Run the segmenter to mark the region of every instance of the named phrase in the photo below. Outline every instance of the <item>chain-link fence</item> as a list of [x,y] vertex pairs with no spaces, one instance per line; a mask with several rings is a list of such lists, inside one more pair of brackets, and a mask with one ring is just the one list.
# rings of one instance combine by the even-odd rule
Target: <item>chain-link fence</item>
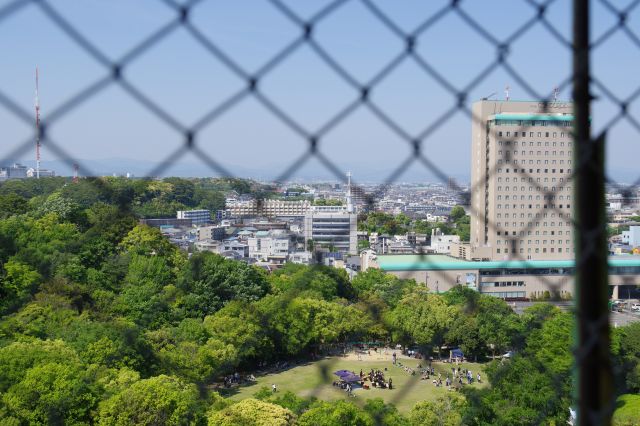
[[[629,134],[640,131],[640,123],[631,112],[640,92],[633,70],[626,76],[625,89],[599,75],[599,62],[606,62],[608,41],[619,36],[628,42],[629,55],[640,53],[640,39],[632,21],[640,0],[620,6],[607,0],[575,0],[570,10],[558,18],[554,11],[568,6],[568,2],[548,0],[527,0],[496,6],[494,21],[481,21],[469,8],[479,2],[455,0],[430,3],[424,15],[414,13],[412,25],[403,25],[389,10],[389,3],[366,0],[339,0],[326,2],[309,13],[302,13],[295,3],[276,0],[260,2],[260,7],[278,16],[280,25],[291,30],[277,46],[268,46],[259,64],[250,66],[206,30],[206,23],[196,19],[207,1],[163,0],[152,6],[164,8],[165,18],[149,33],[117,55],[107,53],[94,41],[90,30],[69,18],[57,2],[16,0],[0,6],[0,30],[27,10],[34,9],[86,57],[101,76],[64,96],[64,101],[44,113],[38,134],[44,149],[84,176],[96,176],[91,166],[75,158],[66,141],[57,137],[54,129],[97,97],[115,86],[160,124],[175,145],[146,175],[152,177],[171,174],[171,167],[189,154],[205,164],[213,175],[234,177],[233,166],[220,159],[208,129],[251,100],[299,142],[295,155],[281,154],[289,163],[272,175],[270,181],[283,182],[291,179],[313,159],[339,181],[346,182],[344,171],[335,155],[335,142],[330,142],[333,133],[363,111],[390,136],[389,153],[408,152],[366,197],[370,209],[409,168],[424,168],[425,174],[449,185],[452,179],[433,154],[434,144],[443,144],[442,129],[455,123],[481,121],[472,111],[471,104],[493,73],[500,71],[529,97],[542,103],[544,112],[552,106],[558,93],[572,92],[575,119],[573,171],[565,181],[550,189],[536,185],[536,194],[550,200],[567,187],[575,185],[573,212],[565,217],[574,225],[576,274],[547,284],[549,289],[558,289],[575,278],[579,337],[575,351],[578,382],[576,397],[583,424],[604,424],[614,408],[609,349],[606,223],[604,208],[604,183],[620,190],[627,199],[633,196],[640,177],[631,185],[620,185],[604,175],[604,137],[624,124],[630,129]],[[157,94],[143,90],[139,80],[128,74],[152,51],[159,48],[179,31],[234,82],[224,95],[187,119],[180,111],[183,106],[157,101]],[[304,49],[345,92],[322,119],[310,120],[302,111],[284,107],[268,80]],[[378,35],[358,35],[374,44],[376,36],[390,40],[391,49],[381,52],[374,65],[368,64],[364,73],[341,53],[337,55],[318,34],[347,7],[358,6],[352,17],[370,20],[376,24]],[[448,102],[432,105],[421,123],[407,123],[395,107],[376,96],[389,78],[406,66],[429,80]],[[485,63],[466,62],[463,76],[435,63],[428,50],[418,47],[439,42],[447,27],[434,34],[434,28],[454,18],[467,37],[480,41],[486,46]],[[566,75],[546,76],[556,85],[542,92],[514,54],[532,46],[518,47],[524,38],[544,36],[537,49],[554,52],[552,58],[541,54],[537,60],[574,62]],[[0,85],[0,104],[11,119],[33,128],[33,113]],[[22,141],[4,139],[3,164],[24,157],[33,150],[35,134]],[[489,232],[503,232],[508,248],[536,226],[531,222],[509,235],[510,227],[488,221]],[[607,121],[598,118],[598,108],[590,109],[595,95],[609,104]],[[536,177],[530,169],[514,167],[515,177],[531,182]],[[596,8],[602,19],[590,29],[589,6]],[[261,143],[278,151],[277,142],[268,135],[260,135]],[[554,212],[562,216],[566,211],[550,203],[537,213]],[[528,260],[522,252],[514,249],[509,260]],[[358,22],[353,20],[348,27],[353,36],[359,33]],[[412,389],[410,385],[395,394],[398,401]],[[485,189],[472,185],[467,193],[479,193]],[[471,216],[485,214],[470,204]],[[501,166],[495,163],[487,173],[493,176]],[[330,366],[324,365],[322,374],[328,381]],[[109,116],[101,116],[100,121],[110,122]],[[238,158],[251,154],[236,151]],[[83,144],[91,146],[91,134]],[[593,126],[592,119],[604,125]]]

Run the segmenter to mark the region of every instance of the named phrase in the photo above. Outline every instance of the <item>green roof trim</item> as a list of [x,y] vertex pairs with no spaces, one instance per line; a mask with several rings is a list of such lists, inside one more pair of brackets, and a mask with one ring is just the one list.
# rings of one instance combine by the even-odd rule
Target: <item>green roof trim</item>
[[[558,268],[570,268],[575,266],[574,260],[533,260],[479,261],[467,261],[444,255],[381,255],[377,257],[377,263],[382,270],[391,271],[426,270],[478,270],[501,269],[535,269]],[[609,267],[640,266],[640,256],[616,256],[609,259]]]
[[500,113],[488,117],[493,120],[510,120],[533,121],[573,121],[575,117],[571,114],[554,115],[552,114],[515,114]]

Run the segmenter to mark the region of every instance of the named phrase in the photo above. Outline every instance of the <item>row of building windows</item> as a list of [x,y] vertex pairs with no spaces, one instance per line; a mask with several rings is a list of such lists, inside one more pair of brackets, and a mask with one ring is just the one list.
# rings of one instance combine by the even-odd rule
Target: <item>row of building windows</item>
[[[533,241],[535,241],[535,243],[533,244],[539,245],[541,241],[542,241],[542,244],[547,244],[548,241],[549,241],[550,244],[555,244],[556,240],[533,240],[527,240],[527,244],[531,245]],[[516,244],[516,240],[498,240],[497,239],[496,244],[509,245],[511,242],[511,245],[515,246]],[[568,240],[564,240],[566,245],[570,245],[571,244],[570,239],[566,239]],[[559,239],[557,241],[558,244],[562,244],[563,240]],[[520,240],[520,244],[524,246],[524,240]]]
[[[540,200],[542,196],[543,200],[556,201],[556,195],[536,195],[536,200]],[[511,196],[511,200],[516,201],[518,200],[518,195],[504,195],[504,200],[509,201]],[[499,201],[503,199],[503,195],[498,195],[497,198]],[[520,200],[525,200],[525,195],[520,195]],[[559,200],[563,199],[563,195],[558,195]],[[533,200],[533,195],[529,195],[529,200]],[[559,204],[559,208],[563,208],[563,204]],[[514,191],[516,191],[518,187],[514,187]],[[569,200],[571,196],[567,196],[567,200]],[[506,187],[505,191],[508,191],[508,187]],[[555,204],[552,204],[552,208],[554,208]],[[567,208],[571,206],[567,204]],[[532,208],[530,204],[528,208]],[[520,205],[524,208],[524,205]]]
[[[555,231],[545,231],[542,231],[542,236],[546,236],[548,232],[550,232],[551,236],[555,235]],[[510,235],[508,229],[503,231],[497,231],[497,235],[500,235],[500,232],[503,232],[504,236]],[[524,231],[522,230],[518,232],[518,236],[524,237]],[[536,236],[540,235],[540,231],[536,229],[535,234]],[[527,231],[527,236],[531,236],[533,231]],[[516,231],[511,231],[513,236],[516,236]],[[520,227],[524,229],[524,224],[522,221]],[[500,221],[495,226],[500,227],[501,226]],[[557,231],[558,235],[562,235],[562,231]],[[505,222],[505,226],[509,226],[509,222]],[[561,226],[561,223],[559,221],[558,226]],[[513,226],[517,226],[515,222],[514,222]],[[570,231],[567,231],[567,235],[569,235]],[[531,223],[529,223],[529,228],[531,227]]]
[[[571,206],[570,204],[544,204],[542,205],[543,209],[552,208],[552,209],[559,208],[563,208],[563,206],[568,209],[572,207]],[[497,204],[497,209],[502,209],[504,205],[504,209],[509,209],[511,205],[509,204]],[[535,208],[539,210],[541,205],[536,203]],[[512,204],[514,210],[518,208],[517,204]],[[533,204],[529,204],[527,208],[532,209]],[[526,208],[524,204],[521,204],[520,207],[522,209]]]
[[[538,173],[549,173],[549,171],[552,173],[556,173],[556,170],[560,173],[564,173],[565,169],[554,169],[556,168],[548,169],[549,168],[541,169],[531,169],[533,168],[529,169],[529,174]],[[526,178],[522,177],[520,178],[521,182],[525,182]],[[506,177],[504,181],[509,182],[510,177]],[[526,169],[521,169],[521,173],[526,173]],[[498,182],[502,181],[502,177],[498,177]],[[514,177],[514,182],[517,182],[518,177]],[[571,173],[571,169],[567,169],[567,173]],[[514,169],[514,173],[518,173],[517,169]],[[532,181],[530,177],[529,179],[530,183]]]
[[[528,163],[530,165],[537,164],[558,164],[562,165],[565,164],[565,160],[554,160],[549,163],[550,160],[546,160],[542,163],[543,160],[534,160],[529,160]],[[505,164],[510,164],[511,160],[510,158],[498,159],[497,163],[500,164],[507,163]],[[515,159],[511,162],[515,165],[520,164],[527,164],[527,160],[520,160],[520,163],[517,162],[519,161]],[[567,160],[567,164],[572,164],[572,160]]]
[[[496,235],[500,236],[502,232],[504,232],[504,235],[507,236],[509,235],[509,231],[504,231],[496,231]],[[542,235],[547,235],[547,230],[542,231]],[[558,230],[558,235],[562,235],[563,231]],[[535,235],[540,235],[540,231],[535,231]],[[551,235],[555,235],[555,231],[549,231]],[[519,226],[524,227],[524,222],[521,222]],[[505,226],[509,226],[509,222],[505,222]],[[551,226],[555,226],[555,222],[551,222]],[[562,227],[561,223],[563,222],[558,222],[558,226]],[[532,222],[529,222],[528,225],[530,227],[532,226]],[[512,226],[518,226],[515,221]],[[528,235],[532,235],[531,232],[533,231],[528,231]],[[539,222],[536,222],[536,226],[539,226]],[[543,226],[547,226],[547,222],[545,222]],[[500,221],[495,226],[499,226]],[[512,235],[516,235],[514,230]],[[522,232],[520,236],[525,236]],[[569,235],[569,231],[567,231],[567,235]]]
[[[563,156],[565,155],[565,151],[538,151],[534,151],[530,150],[529,153],[530,156],[536,155],[538,156],[542,156],[542,152],[544,152],[544,156],[548,156],[550,152],[554,156],[558,155]],[[513,155],[518,155],[519,152],[521,156],[522,155],[528,155],[526,150],[517,151],[519,150],[508,151],[510,150],[505,150],[504,153],[505,156],[508,157],[513,153]],[[566,155],[571,156],[572,155],[572,151],[568,150]],[[503,155],[503,151],[498,149],[498,155]]]
[[[519,225],[515,221],[510,224],[509,222],[504,222],[504,227],[502,222],[496,222],[496,227],[499,228],[511,226],[516,227]],[[557,225],[559,227],[567,226],[567,227],[571,226],[571,222],[569,221],[565,222],[559,221],[558,220]],[[520,227],[524,229],[524,223],[526,222],[520,222]],[[532,227],[532,222],[528,222],[528,227]],[[556,226],[555,222],[550,222],[553,224],[550,226]],[[539,226],[539,222],[536,222],[536,226]],[[516,235],[514,230],[512,235]],[[505,231],[505,235],[507,235],[507,231]],[[532,234],[527,234],[530,235]]]
[[[499,146],[503,146],[503,144],[506,146],[510,146],[512,145],[516,147],[518,146],[518,141],[498,141]],[[562,147],[565,146],[565,142],[544,142],[544,146],[558,146],[557,144]],[[536,142],[529,142],[529,147],[538,146],[543,146],[541,141]],[[524,147],[527,146],[527,142],[523,141],[519,144]],[[572,142],[567,142],[567,146],[570,147],[572,146]],[[561,137],[564,137],[564,133],[561,133]],[[554,132],[554,137],[556,135]]]
[[[559,208],[557,209],[567,208],[567,209],[571,208],[571,204],[555,204],[543,204],[543,209],[549,208],[554,209]],[[521,204],[519,208],[523,209],[527,208],[525,204]],[[498,201],[502,201],[502,195],[498,195],[497,198]],[[509,195],[505,195],[504,198],[505,201],[509,201]],[[518,197],[517,195],[513,195],[513,201],[517,201]],[[536,204],[535,207],[538,211],[540,208],[540,204]],[[509,204],[505,204],[504,207],[505,209],[509,209]],[[528,208],[531,209],[533,208],[533,204],[528,204]],[[500,209],[502,205],[498,203],[498,209]],[[514,204],[514,210],[518,206]],[[541,198],[537,195],[537,199]],[[546,200],[546,195],[545,198]]]
[[[549,253],[563,253],[563,249],[564,248],[556,248],[552,247],[548,249],[546,247],[541,250],[540,248],[535,248],[535,251],[532,251],[532,248],[527,248],[527,253],[533,253],[531,252],[540,253],[548,253],[549,249]],[[510,250],[507,248],[502,250],[502,253],[506,254],[513,253],[513,254],[520,253],[520,254],[524,253],[523,247],[518,250],[514,248]],[[567,248],[564,253],[574,253],[576,250]],[[497,247],[496,252],[497,254],[501,254],[501,249]]]
[[[551,223],[550,221],[550,226],[555,226],[555,222],[553,220]],[[512,218],[516,219],[518,215],[514,213]],[[563,222],[559,221],[557,225],[561,227]],[[524,213],[520,213],[520,218],[524,218]],[[540,226],[540,222],[535,222],[536,226]],[[529,218],[531,218],[533,214],[529,213],[528,214]],[[540,213],[536,214],[536,218],[540,217]],[[505,222],[505,226],[509,226],[509,222]],[[498,214],[498,219],[500,219],[502,215]],[[547,226],[548,222],[544,222],[544,226]],[[530,227],[531,226],[533,222],[528,222]],[[508,214],[505,214],[505,218],[508,218]],[[521,226],[524,226],[524,222],[521,222]],[[517,226],[515,221],[513,226]],[[553,214],[551,218],[555,217]],[[500,224],[500,221],[496,223]]]
[[[547,213],[536,213],[535,216],[537,218],[543,217],[545,218],[549,217],[554,218],[556,217],[556,213],[551,213],[550,215]],[[558,212],[558,217],[562,219],[562,218],[566,218],[569,219],[570,217],[570,213],[568,213]],[[517,219],[517,213],[513,213],[511,217],[515,219],[516,217]],[[504,213],[504,218],[509,218],[509,213]],[[497,218],[501,218],[502,213],[497,213]],[[532,213],[527,213],[527,217],[532,218]],[[520,213],[520,218],[524,218],[524,213]],[[524,207],[520,207],[523,208],[524,210]],[[525,205],[520,205],[523,206]]]
[[[505,168],[504,173],[518,173],[523,174],[527,173],[527,169],[519,169],[515,168],[513,169]],[[534,173],[549,173],[549,170],[551,170],[551,173],[555,173],[557,169],[553,168],[552,169],[546,168],[542,169],[536,168]],[[535,169],[529,168],[528,174],[533,174]],[[571,174],[572,170],[573,169],[566,169],[567,174]],[[503,168],[498,168],[498,173],[503,173]],[[564,169],[558,169],[559,173],[564,173]],[[514,160],[514,164],[516,164],[518,160]],[[571,164],[571,160],[568,160],[568,164]],[[545,164],[546,162],[549,160],[545,160]]]
[[525,286],[525,285],[524,281],[504,281],[500,282],[482,282],[481,286],[484,287],[520,287]]
[[[528,192],[542,192],[540,191],[548,192],[549,188],[548,186],[543,186],[538,185],[534,186],[528,186]],[[504,186],[504,192],[510,191],[518,191],[523,192],[527,191],[526,186],[521,186],[519,189],[517,185],[512,186],[514,187]],[[569,192],[573,189],[569,186],[562,186],[558,187],[552,186],[552,190],[554,193],[563,191]],[[503,186],[498,186],[496,191],[503,191]]]
[[[561,195],[536,195],[534,200],[540,200],[541,198],[545,200],[553,201],[557,200],[562,201],[566,198],[567,201],[572,200],[570,195],[565,196]],[[534,195],[520,195],[520,200],[523,201],[528,198],[528,200],[533,200]],[[516,195],[511,195],[513,201],[518,201],[518,196]],[[513,186],[513,191],[517,191],[517,186]],[[509,200],[509,195],[505,195],[505,200]],[[505,187],[505,191],[508,191],[508,187]],[[500,199],[501,195],[498,195],[498,199]],[[501,191],[501,189],[498,190]],[[521,207],[524,208],[526,207]]]
[[[557,182],[561,182],[560,183],[564,182],[564,178],[551,178],[551,183]],[[549,182],[549,178],[536,178],[535,182]],[[528,178],[528,181],[532,183],[534,182],[533,178]],[[513,178],[513,182],[518,182],[518,178]],[[525,182],[525,178],[520,178],[520,182]],[[502,178],[498,178],[498,182],[502,182]],[[509,178],[505,178],[505,182],[509,182]],[[518,189],[517,185],[515,188]],[[524,189],[521,190],[524,191]]]
[[527,292],[521,292],[517,291],[515,292],[488,292],[486,293],[487,295],[499,298],[506,299],[515,299],[526,298],[525,293]]

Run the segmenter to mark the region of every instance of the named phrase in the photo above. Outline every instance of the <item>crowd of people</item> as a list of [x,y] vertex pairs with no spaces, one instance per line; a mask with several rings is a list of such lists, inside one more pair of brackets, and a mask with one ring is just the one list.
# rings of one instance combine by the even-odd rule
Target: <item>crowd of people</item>
[[447,373],[445,378],[440,371],[437,374],[430,360],[428,366],[424,367],[419,363],[416,368],[405,365],[396,358],[395,353],[392,356],[392,364],[402,369],[407,373],[414,376],[419,372],[421,380],[431,380],[432,384],[437,387],[446,386],[449,390],[461,387],[465,384],[469,385],[475,382],[482,383],[480,372],[476,374],[475,379],[472,371],[462,367],[458,359],[456,363],[457,367],[451,367],[451,374]]
[[[367,374],[361,369],[358,376],[360,380],[354,382],[364,389],[376,388],[385,389],[393,389],[393,382],[391,378],[385,378],[385,373],[379,369],[371,369]],[[332,382],[334,386],[346,391],[350,395],[352,396],[353,386],[353,382],[342,380]]]
[[365,374],[360,369],[360,376],[362,380],[362,385],[364,386],[364,382],[368,380],[373,388],[382,388],[393,389],[392,379],[388,377],[388,380],[385,380],[384,371],[377,369],[378,370],[371,369],[369,373]]
[[235,372],[234,374],[230,375],[224,377],[224,385],[227,389],[235,384],[240,384],[241,380],[241,377],[239,373]]
[[353,392],[353,384],[348,382],[340,381],[334,381],[333,384],[334,387],[338,387],[346,392],[348,396],[355,396]]
[[239,385],[243,382],[241,381],[254,382],[258,381],[255,375],[251,374],[244,376],[240,375],[238,372],[236,372],[223,378],[225,388],[229,388],[235,385]]

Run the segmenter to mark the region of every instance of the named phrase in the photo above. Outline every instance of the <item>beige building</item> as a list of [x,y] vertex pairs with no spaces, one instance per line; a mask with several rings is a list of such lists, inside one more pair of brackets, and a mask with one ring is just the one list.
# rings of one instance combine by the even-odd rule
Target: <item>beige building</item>
[[546,110],[541,102],[481,100],[473,104],[472,139],[471,200],[472,211],[470,247],[470,258],[478,260],[551,260],[572,259],[574,255],[572,224],[572,186],[570,178],[572,167],[573,151],[570,131],[573,124],[573,105],[568,102],[550,102]]
[[307,200],[280,200],[276,199],[254,200],[239,200],[227,199],[226,204],[226,209],[228,216],[236,218],[241,217],[252,217],[256,216],[277,217],[304,217],[310,209],[312,204]]
[[461,242],[456,243],[451,243],[449,255],[456,258],[467,260],[471,260],[470,253],[470,247],[469,243]]

